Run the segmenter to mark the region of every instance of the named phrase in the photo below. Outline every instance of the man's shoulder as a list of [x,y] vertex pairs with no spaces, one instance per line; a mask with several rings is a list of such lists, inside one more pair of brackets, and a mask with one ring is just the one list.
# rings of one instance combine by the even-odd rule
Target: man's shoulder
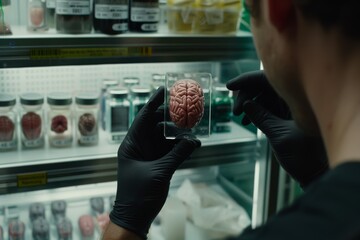
[[270,240],[289,240],[287,239],[296,240],[313,240],[329,240],[333,239],[350,240],[360,239],[360,162],[358,163],[344,164],[330,171],[316,182],[312,184],[306,192],[290,206],[286,208],[273,217],[263,226],[257,229],[245,231],[239,240],[251,240],[255,239]]

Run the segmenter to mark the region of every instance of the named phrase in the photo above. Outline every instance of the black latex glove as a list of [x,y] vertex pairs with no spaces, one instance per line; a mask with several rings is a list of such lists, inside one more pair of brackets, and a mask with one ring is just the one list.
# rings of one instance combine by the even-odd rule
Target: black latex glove
[[164,120],[164,112],[158,108],[164,102],[164,88],[159,88],[149,101],[138,114],[121,145],[118,151],[118,184],[115,204],[110,216],[111,221],[117,225],[133,232],[145,239],[152,222],[159,212],[166,200],[168,193],[170,181],[174,172],[183,161],[188,158],[195,149],[201,145],[200,141],[194,138],[187,136],[179,140],[165,140],[163,133],[163,126],[160,122]]
[[328,164],[326,152],[323,142],[320,136],[308,136],[299,128],[291,118],[290,111],[286,104],[277,94],[273,89],[262,71],[256,71],[241,76],[228,82],[227,86],[230,90],[239,91],[233,111],[235,115],[240,115],[243,111],[246,115],[241,123],[248,125],[250,121],[266,135],[273,150],[275,156],[282,167],[296,180],[304,187],[328,170]]

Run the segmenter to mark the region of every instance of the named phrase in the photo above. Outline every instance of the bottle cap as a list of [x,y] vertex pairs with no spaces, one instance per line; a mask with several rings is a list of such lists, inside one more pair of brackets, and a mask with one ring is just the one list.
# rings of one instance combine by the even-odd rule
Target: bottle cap
[[125,98],[127,97],[129,92],[128,89],[124,88],[113,88],[115,89],[110,89],[109,94],[112,96],[110,97],[117,98]]

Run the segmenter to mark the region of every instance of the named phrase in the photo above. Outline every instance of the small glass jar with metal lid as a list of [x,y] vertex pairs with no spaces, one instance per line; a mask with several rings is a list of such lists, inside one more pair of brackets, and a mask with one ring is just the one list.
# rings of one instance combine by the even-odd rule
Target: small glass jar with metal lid
[[76,126],[77,140],[79,145],[94,145],[98,144],[99,136],[99,131],[98,127],[99,121],[99,99],[98,94],[89,92],[84,92],[78,94],[75,99],[76,105],[75,128]]
[[155,92],[159,87],[164,86],[165,86],[165,75],[157,74],[153,74],[152,77],[152,84],[151,82],[152,91]]
[[127,88],[116,88],[109,91],[110,96],[107,100],[106,107],[106,124],[110,142],[118,142],[122,141],[128,130],[130,125],[130,108],[131,104],[129,100],[129,92]]
[[145,105],[148,101],[150,97],[151,90],[150,87],[142,86],[134,86],[131,88],[132,104],[131,123],[135,118],[138,113]]
[[101,104],[100,102],[101,118],[101,126],[103,130],[106,130],[105,111],[106,111],[106,100],[108,97],[108,89],[117,87],[119,83],[117,80],[111,79],[104,79],[102,82],[101,94],[100,98]]
[[16,99],[15,96],[8,94],[0,94],[0,151],[5,151],[15,149],[17,146],[17,126],[16,128],[17,115],[15,111],[14,112],[14,107],[16,103]]
[[44,123],[44,113],[43,108],[44,98],[42,94],[36,93],[25,93],[20,96],[21,109],[20,114],[21,138],[23,146],[26,148],[35,148],[44,146],[44,138],[45,134]]
[[139,85],[140,83],[140,79],[136,77],[125,77],[123,80],[123,86],[129,89],[131,89],[132,86]]
[[218,83],[213,87],[212,116],[212,128],[214,132],[227,132],[231,131],[231,127],[229,124],[231,121],[232,115],[233,101],[231,92],[227,89],[225,85],[223,84]]
[[49,145],[53,147],[68,147],[72,145],[73,139],[72,111],[71,110],[72,98],[70,94],[61,92],[56,92],[48,94],[47,98],[47,102],[49,106],[48,117],[48,135]]

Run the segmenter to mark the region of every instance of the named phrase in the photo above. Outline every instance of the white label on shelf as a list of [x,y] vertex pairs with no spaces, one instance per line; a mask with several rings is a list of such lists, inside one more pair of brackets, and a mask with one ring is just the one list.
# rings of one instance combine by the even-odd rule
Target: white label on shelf
[[158,22],[160,19],[160,9],[158,8],[148,8],[136,7],[132,7],[131,10],[131,21],[136,22]]
[[94,144],[98,142],[98,135],[94,135],[90,136],[82,136],[79,138],[79,142],[82,144]]
[[25,147],[38,147],[43,145],[44,143],[44,139],[42,138],[38,138],[40,139],[32,140],[23,140],[23,143]]
[[113,30],[116,31],[127,31],[128,29],[128,23],[117,23],[119,24],[114,24],[112,27]]
[[127,19],[128,17],[128,5],[114,5],[100,4],[96,4],[95,7],[95,18],[100,19]]
[[141,29],[144,31],[157,31],[158,29],[158,24],[156,23],[154,24],[143,24],[141,25]]
[[51,9],[55,9],[56,7],[56,0],[47,0],[46,3],[46,7]]
[[56,0],[56,14],[65,15],[89,15],[90,13],[90,1],[88,0],[79,0],[75,1],[71,0]]
[[0,149],[11,149],[16,147],[16,141],[14,140],[15,141],[0,142]]

